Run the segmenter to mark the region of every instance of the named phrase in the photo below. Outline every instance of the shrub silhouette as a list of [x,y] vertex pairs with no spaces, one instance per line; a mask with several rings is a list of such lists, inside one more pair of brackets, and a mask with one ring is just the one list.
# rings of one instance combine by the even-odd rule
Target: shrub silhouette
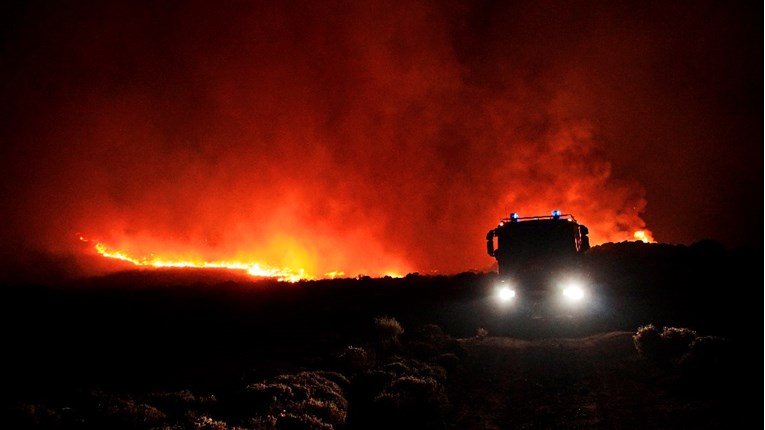
[[370,369],[374,364],[374,354],[362,347],[348,346],[340,352],[337,357],[338,366],[341,371],[349,375],[354,375],[360,372]]
[[696,332],[687,328],[668,327],[664,327],[661,335],[664,352],[665,355],[669,357],[678,358],[690,351],[691,345],[693,343],[697,336]]
[[215,395],[201,396],[196,396],[189,389],[169,392],[152,392],[145,396],[145,400],[151,405],[158,408],[170,418],[176,420],[181,419],[190,411],[208,411],[218,404]]
[[381,369],[398,377],[409,376],[413,376],[431,378],[437,381],[441,382],[445,381],[447,376],[444,368],[430,363],[415,359],[409,358],[397,357],[396,359],[382,366]]
[[286,384],[270,382],[248,384],[243,390],[238,399],[236,411],[239,414],[260,414],[265,415],[270,411],[288,403],[295,401],[297,397],[292,387]]
[[426,324],[415,331],[418,340],[419,340],[433,344],[439,344],[444,342],[448,340],[449,336],[445,333],[441,327],[435,324]]
[[397,340],[400,335],[403,334],[404,330],[400,323],[393,317],[384,316],[382,317],[377,317],[374,321],[376,333],[379,341],[390,341]]
[[141,403],[136,403],[133,399],[127,398],[123,398],[107,393],[95,392],[92,400],[96,400],[96,410],[91,422],[95,427],[99,427],[113,429],[150,429],[165,422],[167,417],[163,412],[156,408],[147,404]]
[[639,327],[633,337],[633,343],[639,355],[643,358],[660,362],[670,362],[679,360],[685,354],[690,351],[691,345],[695,340],[697,336],[696,332],[687,328],[665,327],[660,331],[653,323]]
[[379,395],[375,398],[369,419],[371,428],[401,428],[440,429],[445,427],[445,414],[448,404],[444,387],[432,377],[403,376],[396,379]]
[[294,387],[305,387],[306,391],[310,398],[322,400],[330,402],[340,406],[343,410],[347,408],[347,402],[339,385],[335,382],[326,376],[326,372],[307,371],[295,374],[287,375],[281,375],[275,378],[275,380],[281,382],[289,384]]
[[406,352],[417,359],[429,361],[434,361],[439,357],[449,354],[459,357],[464,357],[465,351],[460,342],[449,335],[439,326],[435,324],[427,324],[411,332],[410,336],[403,338],[403,345]]
[[[275,428],[301,428],[330,429],[343,427],[346,419],[348,403],[340,386],[335,380],[343,382],[348,381],[343,376],[332,372],[322,372],[306,371],[301,373],[279,375],[267,381],[246,386],[242,391],[236,402],[234,412],[242,422],[258,423],[260,427],[268,423],[275,422]],[[241,420],[242,416],[249,419]]]
[[377,335],[378,357],[384,358],[393,354],[399,350],[401,345],[400,343],[399,336],[404,333],[404,330],[400,323],[393,317],[384,316],[375,318],[374,322],[376,337]]
[[346,393],[350,387],[350,380],[344,375],[340,373],[332,371],[320,370],[310,372],[314,374],[318,377],[320,377],[335,383],[339,388],[341,393]]
[[407,351],[418,358],[424,359],[428,359],[443,352],[445,346],[449,339],[440,326],[433,324],[426,324],[413,332],[406,342]]
[[659,356],[661,347],[661,333],[655,325],[650,324],[639,327],[633,337],[633,343],[639,355],[644,358],[653,358]]
[[346,424],[348,429],[418,428],[440,428],[444,422],[444,414],[448,401],[445,388],[443,384],[447,377],[446,371],[443,367],[427,362],[411,358],[395,356],[377,369],[361,373],[354,377],[349,392],[349,401],[348,418]]
[[[197,416],[192,415],[190,418],[190,428],[194,430],[229,430],[229,427],[225,421],[217,420],[207,415]],[[167,429],[175,429],[174,427],[170,427]],[[163,427],[164,430],[168,427]],[[186,428],[185,426],[180,428]]]

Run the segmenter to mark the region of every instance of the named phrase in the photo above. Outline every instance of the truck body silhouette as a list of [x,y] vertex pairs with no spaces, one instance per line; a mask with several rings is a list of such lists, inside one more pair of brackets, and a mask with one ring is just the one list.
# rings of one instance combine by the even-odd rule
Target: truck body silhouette
[[585,275],[583,265],[585,253],[590,247],[587,227],[577,222],[572,215],[555,210],[548,216],[521,217],[514,213],[500,221],[497,227],[489,231],[486,236],[487,253],[497,260],[499,282],[496,287],[497,298],[503,303],[521,313],[536,318],[571,316],[582,312],[588,301]]

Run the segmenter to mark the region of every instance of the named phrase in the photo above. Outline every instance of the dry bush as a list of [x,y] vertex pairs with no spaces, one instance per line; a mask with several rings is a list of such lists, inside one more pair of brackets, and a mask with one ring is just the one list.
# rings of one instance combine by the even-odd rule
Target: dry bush
[[343,426],[345,422],[347,413],[347,404],[339,405],[335,402],[312,398],[302,403],[298,409],[302,416],[310,416],[315,418],[319,421],[327,424],[335,428],[339,428]]
[[654,324],[648,324],[639,327],[633,337],[633,343],[639,355],[644,358],[651,359],[659,357],[661,352],[661,342],[662,344],[661,332]]
[[669,357],[678,358],[690,351],[691,345],[697,336],[696,332],[687,328],[668,327],[664,327],[661,335],[664,354]]
[[374,321],[376,333],[379,340],[384,342],[389,341],[397,340],[400,335],[404,333],[404,330],[400,323],[393,317],[384,316],[382,317],[377,317]]
[[466,353],[459,341],[453,338],[445,332],[440,326],[433,324],[427,324],[414,331],[410,337],[404,343],[405,351],[418,359],[431,361],[445,354],[453,354],[459,357],[464,356]]
[[432,378],[411,376],[404,376],[394,380],[383,392],[374,399],[373,407],[369,417],[369,424],[371,428],[401,428],[440,429],[445,427],[445,414],[448,408],[448,401],[445,389],[442,384]]
[[195,417],[192,418],[190,427],[194,430],[229,430],[229,427],[225,421],[218,420],[206,415]]
[[376,351],[375,355],[377,359],[385,359],[400,351],[401,347],[399,336],[404,333],[404,329],[394,317],[381,317],[375,318],[374,322],[375,330],[377,338]]
[[400,376],[412,373],[412,369],[408,365],[402,361],[395,361],[388,363],[381,366],[381,370],[392,374],[398,376]]
[[282,405],[295,401],[295,393],[292,387],[287,384],[270,382],[263,382],[247,385],[238,396],[235,407],[236,413],[242,415],[247,414],[251,416],[258,414],[266,414],[270,411],[277,408]]
[[93,394],[96,405],[96,410],[94,414],[91,418],[93,423],[100,427],[114,429],[150,429],[162,424],[165,424],[167,417],[162,411],[152,406],[142,403],[136,403],[133,399],[127,398],[121,398],[111,394],[98,392],[94,392]]
[[347,403],[342,388],[334,381],[328,377],[326,372],[306,371],[290,375],[280,375],[274,380],[290,384],[292,386],[305,387],[310,398],[324,400],[335,404],[342,409],[347,409]]
[[349,399],[348,428],[352,429],[425,428],[437,428],[444,423],[444,414],[448,401],[443,383],[446,378],[446,372],[442,367],[410,358],[399,357],[384,365],[380,369],[359,374],[352,381]]
[[252,428],[256,422],[261,427],[275,419],[276,424],[275,428],[304,428],[325,429],[342,428],[345,422],[348,404],[341,386],[335,381],[348,382],[342,375],[332,372],[306,372],[281,375],[264,382],[249,385],[243,390],[236,409],[239,416],[247,417]]
[[484,338],[488,337],[488,330],[482,327],[478,327],[480,328],[476,329],[475,338],[479,340],[486,339]]
[[358,373],[372,368],[375,362],[374,354],[362,347],[348,346],[340,352],[337,357],[337,363],[340,370],[345,373],[352,376]]
[[449,336],[445,333],[441,327],[435,324],[426,324],[418,329],[415,333],[417,339],[421,341],[426,342],[437,345],[448,340]]
[[427,324],[413,331],[411,335],[406,341],[406,350],[413,356],[423,359],[428,359],[443,352],[447,343],[450,339],[448,335],[437,324]]
[[311,372],[319,377],[324,378],[330,381],[336,383],[342,393],[346,393],[350,386],[350,380],[344,375],[340,373],[332,371],[320,370]]
[[206,411],[216,406],[217,400],[214,395],[200,396],[195,395],[189,390],[178,390],[180,391],[152,392],[145,396],[145,400],[150,404],[158,408],[170,417],[177,419],[184,416],[189,410]]
[[245,426],[246,430],[273,430],[277,428],[277,417],[270,415],[252,418],[246,421]]
[[436,380],[429,377],[403,376],[393,381],[389,388],[386,391],[397,395],[422,401],[425,403],[431,403],[435,402],[439,404],[446,404],[446,397],[444,387]]
[[696,332],[687,328],[665,327],[660,331],[653,323],[639,327],[633,338],[633,343],[639,355],[643,358],[663,362],[670,362],[679,360],[682,356],[690,351],[691,345],[695,340],[697,336]]
[[382,366],[381,369],[393,374],[398,377],[409,376],[413,376],[431,378],[441,382],[445,381],[447,376],[446,371],[443,367],[416,359],[409,358],[397,357],[395,360]]

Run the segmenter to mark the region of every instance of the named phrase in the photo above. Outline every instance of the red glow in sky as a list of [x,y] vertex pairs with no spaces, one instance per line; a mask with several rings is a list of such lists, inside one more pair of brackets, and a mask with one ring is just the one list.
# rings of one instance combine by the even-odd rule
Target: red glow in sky
[[3,17],[3,66],[2,229],[3,255],[22,266],[40,255],[71,256],[94,253],[76,238],[80,235],[137,259],[156,258],[169,261],[238,262],[301,271],[315,278],[331,273],[380,275],[484,270],[494,262],[482,249],[485,233],[510,212],[543,216],[555,208],[571,214],[590,228],[592,243],[646,239],[634,235],[637,230],[660,242],[687,243],[710,238],[731,246],[762,243],[760,216],[744,216],[762,210],[762,49],[758,14],[741,4],[640,2],[629,5],[598,2],[309,2],[87,2],[23,2]]

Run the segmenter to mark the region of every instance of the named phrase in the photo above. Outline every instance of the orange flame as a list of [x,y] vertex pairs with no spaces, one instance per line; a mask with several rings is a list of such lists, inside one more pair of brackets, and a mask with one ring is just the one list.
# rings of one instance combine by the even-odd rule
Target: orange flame
[[[264,263],[263,258],[253,257],[248,254],[229,259],[207,258],[196,253],[191,249],[179,252],[165,246],[161,252],[144,252],[136,251],[133,245],[123,240],[120,245],[115,247],[106,244],[106,241],[89,239],[84,235],[78,233],[79,240],[85,243],[92,244],[92,249],[99,255],[106,258],[130,263],[137,266],[161,268],[182,268],[225,269],[241,271],[253,277],[270,278],[292,283],[304,280],[349,278],[344,270],[330,270],[317,276],[322,270],[317,268],[315,262],[310,255],[304,251],[300,251],[298,247],[292,246],[292,258],[287,261],[289,265],[278,267]],[[384,266],[372,271],[380,276],[399,278],[404,277],[399,269],[389,266]],[[282,238],[280,243],[291,240]],[[402,266],[394,262],[391,266]],[[362,271],[358,276],[365,276]],[[266,248],[273,245],[269,243]]]
[[635,232],[634,231],[633,237],[638,241],[640,241],[644,243],[654,243],[655,241],[653,238],[652,233],[648,230],[640,230]]
[[[274,268],[264,264],[256,262],[226,261],[189,261],[164,259],[155,255],[138,257],[123,251],[111,249],[101,242],[95,242],[94,249],[97,253],[104,257],[128,262],[138,266],[147,266],[159,268],[203,268],[226,269],[243,271],[254,277],[275,278],[279,281],[294,283],[303,280],[314,279],[304,269]],[[326,277],[340,277],[343,272],[336,272],[326,275]],[[85,242],[91,241],[80,235],[80,240]]]

